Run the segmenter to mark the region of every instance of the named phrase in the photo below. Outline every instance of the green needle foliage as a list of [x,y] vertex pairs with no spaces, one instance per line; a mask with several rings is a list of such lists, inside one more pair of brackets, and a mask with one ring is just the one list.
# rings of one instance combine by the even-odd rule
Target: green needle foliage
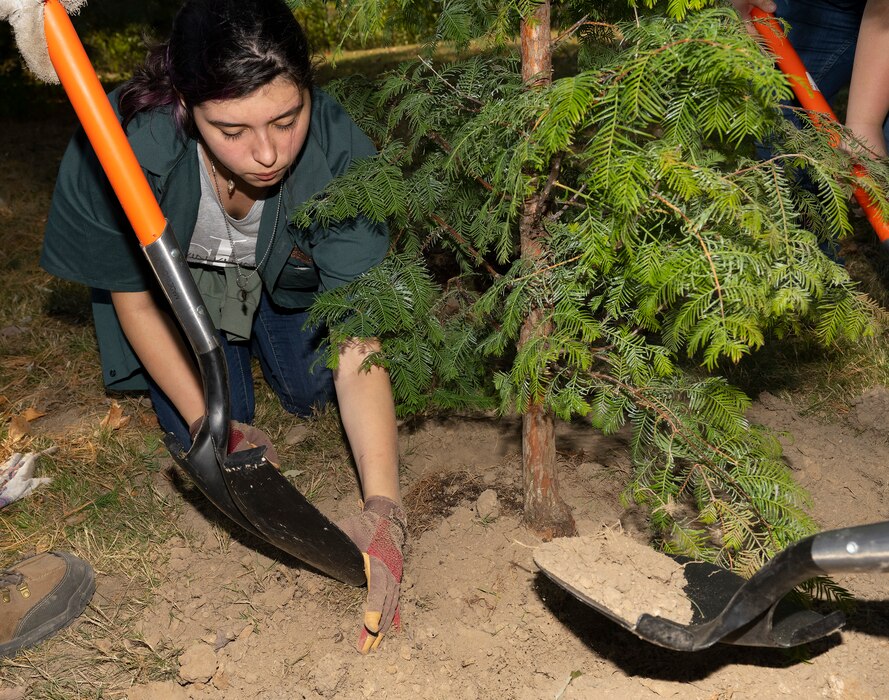
[[[384,347],[376,361],[389,367],[401,412],[476,404],[495,396],[502,411],[525,411],[535,401],[565,420],[584,416],[605,433],[630,425],[635,469],[626,496],[650,509],[655,538],[667,549],[751,572],[776,551],[814,531],[805,493],[792,479],[775,440],[746,422],[747,396],[720,377],[719,367],[738,362],[776,337],[799,335],[827,344],[869,334],[872,305],[820,246],[849,231],[850,160],[810,124],[799,131],[782,118],[777,105],[791,95],[786,81],[729,10],[696,0],[674,0],[633,8],[618,3],[570,1],[553,5],[553,34],[574,59],[549,82],[533,87],[523,84],[514,33],[537,4],[522,0],[443,0],[434,39],[485,48],[463,60],[438,65],[424,55],[373,82],[354,77],[330,87],[381,148],[377,158],[358,164],[294,216],[301,225],[362,215],[391,223],[396,253],[360,281],[319,298],[313,313],[333,326],[333,339],[376,334]],[[355,17],[410,17],[413,1],[357,0],[348,4]],[[542,254],[530,260],[519,252],[519,228],[530,200],[541,202],[534,219]],[[535,309],[546,332],[520,344],[523,325]],[[867,189],[886,182],[886,168],[875,163]],[[772,157],[756,159],[753,144],[769,140]]]

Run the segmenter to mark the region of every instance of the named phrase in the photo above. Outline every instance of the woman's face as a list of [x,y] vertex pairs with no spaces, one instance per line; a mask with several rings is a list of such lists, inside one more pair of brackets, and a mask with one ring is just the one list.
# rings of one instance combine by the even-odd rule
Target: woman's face
[[311,107],[309,91],[298,87],[286,77],[280,77],[242,98],[203,102],[193,108],[193,118],[205,146],[223,169],[249,186],[264,189],[280,181],[302,148],[309,128]]

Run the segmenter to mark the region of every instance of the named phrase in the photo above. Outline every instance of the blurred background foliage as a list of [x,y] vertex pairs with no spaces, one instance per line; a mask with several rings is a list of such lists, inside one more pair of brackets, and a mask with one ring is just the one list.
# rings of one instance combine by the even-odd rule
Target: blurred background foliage
[[[144,58],[146,45],[165,38],[182,0],[144,0],[138,3],[122,2],[118,0],[90,0],[73,21],[80,37],[95,68],[102,78],[112,82],[126,79]],[[431,2],[398,26],[382,28],[372,35],[359,39],[353,31],[348,39],[355,12],[337,10],[336,3],[323,0],[288,0],[295,14],[306,30],[315,51],[324,54],[342,50],[369,49],[416,43],[419,36],[429,35],[429,28],[435,25],[439,3]],[[31,81],[18,54],[9,25],[3,22],[0,26],[0,73],[6,80]]]

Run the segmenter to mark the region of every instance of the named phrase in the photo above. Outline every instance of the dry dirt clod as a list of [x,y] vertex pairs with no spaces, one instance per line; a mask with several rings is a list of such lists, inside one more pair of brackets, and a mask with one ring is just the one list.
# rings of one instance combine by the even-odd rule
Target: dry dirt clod
[[212,648],[200,641],[188,648],[179,658],[179,678],[188,683],[205,683],[213,677],[217,669],[217,657]]
[[18,686],[12,688],[0,689],[0,700],[23,700],[25,699],[28,688],[24,686]]
[[482,521],[489,522],[497,519],[501,515],[501,510],[497,492],[492,489],[487,489],[480,494],[475,505],[477,515]]

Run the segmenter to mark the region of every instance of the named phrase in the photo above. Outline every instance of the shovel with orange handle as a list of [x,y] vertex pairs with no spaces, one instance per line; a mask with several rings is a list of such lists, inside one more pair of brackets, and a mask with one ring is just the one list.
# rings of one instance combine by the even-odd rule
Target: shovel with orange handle
[[[774,15],[754,6],[750,8],[750,16],[755,20],[753,24],[769,50],[774,56],[778,67],[790,79],[791,87],[799,103],[812,114],[813,121],[817,126],[820,122],[819,117],[835,123],[838,121],[835,114],[820,91],[795,50],[788,40],[781,24]],[[872,198],[861,186],[855,185],[853,189],[853,195],[861,207],[883,246],[889,248],[889,223]],[[852,171],[856,178],[863,178],[867,176],[866,168],[860,164],[855,164]],[[840,145],[839,136],[832,138],[834,147]]]
[[170,435],[166,442],[176,462],[190,474],[202,492],[227,516],[252,533],[323,572],[346,583],[358,586],[366,584],[362,555],[352,541],[312,505],[264,456],[265,446],[227,455],[230,408],[227,368],[216,328],[208,316],[179,245],[145,178],[141,168],[67,14],[59,0],[46,0],[43,7],[46,40],[52,64],[166,297],[196,356],[203,383],[207,415],[188,452]]

